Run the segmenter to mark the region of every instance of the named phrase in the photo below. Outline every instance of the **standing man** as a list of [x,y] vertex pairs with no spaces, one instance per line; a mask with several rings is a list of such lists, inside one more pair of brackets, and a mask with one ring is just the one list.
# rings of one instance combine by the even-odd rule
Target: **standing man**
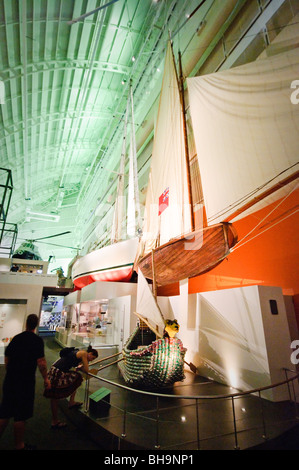
[[11,417],[14,418],[14,428],[15,448],[19,450],[30,449],[30,446],[26,446],[24,443],[25,421],[33,416],[35,389],[35,376],[37,366],[44,380],[45,388],[50,388],[50,383],[47,376],[47,364],[44,355],[44,344],[42,339],[34,333],[38,323],[38,318],[36,314],[32,314],[27,317],[26,324],[26,331],[15,336],[5,350],[5,359],[6,373],[3,385],[3,394],[2,403],[0,406],[0,438],[8,424]]

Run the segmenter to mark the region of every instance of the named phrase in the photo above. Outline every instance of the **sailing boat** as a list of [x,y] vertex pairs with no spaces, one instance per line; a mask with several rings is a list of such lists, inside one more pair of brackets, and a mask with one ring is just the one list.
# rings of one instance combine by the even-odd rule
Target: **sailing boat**
[[297,83],[299,56],[297,48],[235,68],[204,76],[187,78],[187,84],[193,133],[198,156],[204,204],[202,211],[202,226],[195,227],[188,153],[182,70],[180,65],[180,83],[177,75],[170,41],[167,49],[148,187],[145,214],[145,223],[136,261],[136,266],[140,267],[146,278],[153,279],[153,260],[157,285],[164,285],[208,272],[224,260],[230,253],[238,242],[237,232],[231,222],[280,198],[287,197],[296,187],[298,175],[299,106],[294,106],[291,99],[291,83]]
[[[126,282],[130,281],[132,277],[135,259],[139,240],[137,235],[141,225],[138,182],[137,179],[137,161],[136,150],[132,87],[130,86],[125,117],[124,130],[121,155],[120,167],[118,175],[117,195],[115,205],[110,244],[99,249],[95,250],[80,258],[75,262],[72,268],[72,276],[73,282],[76,287],[81,288],[96,281],[103,281]],[[127,129],[129,116],[131,116],[131,122],[129,166],[129,182],[127,212],[127,225],[124,224],[125,200],[124,190],[125,188],[124,182],[127,145]]]
[[181,341],[175,336],[179,329],[179,327],[176,320],[165,320],[163,315],[159,307],[155,296],[140,269],[138,271],[138,278],[136,312],[135,313],[139,319],[139,323],[128,339],[122,351],[123,359],[119,362],[118,366],[126,382],[131,385],[149,389],[158,389],[166,386],[170,386],[179,381],[184,380],[184,359],[186,351]]
[[237,240],[237,235],[231,223],[220,223],[210,226],[204,226],[195,230],[189,162],[182,76],[179,82],[173,56],[171,42],[169,41],[166,54],[163,79],[156,128],[145,210],[145,224],[136,261],[136,265],[140,268],[146,278],[153,279],[153,253],[154,259],[156,281],[158,285],[164,285],[207,272],[218,264],[227,256]]

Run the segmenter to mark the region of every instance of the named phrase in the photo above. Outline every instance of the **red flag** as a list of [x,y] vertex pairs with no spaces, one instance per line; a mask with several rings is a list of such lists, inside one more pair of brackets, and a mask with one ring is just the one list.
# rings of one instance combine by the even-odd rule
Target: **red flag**
[[158,215],[162,215],[160,214],[168,207],[169,201],[169,188],[166,188],[166,189],[159,198],[159,210]]

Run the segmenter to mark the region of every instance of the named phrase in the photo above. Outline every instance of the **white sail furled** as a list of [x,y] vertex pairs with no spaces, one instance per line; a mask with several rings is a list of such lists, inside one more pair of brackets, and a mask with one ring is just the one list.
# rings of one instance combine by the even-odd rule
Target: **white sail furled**
[[159,307],[154,296],[150,287],[141,270],[139,268],[138,271],[137,300],[136,303],[136,315],[140,318],[148,323],[152,330],[157,331],[162,336],[165,324]]
[[256,205],[235,217],[236,211],[252,199],[256,198],[290,177],[298,172],[299,126],[299,104],[295,104],[291,98],[294,91],[291,87],[295,80],[299,80],[299,48],[228,70],[187,79],[191,115],[201,175],[206,210],[209,224],[216,223],[225,220],[236,220],[287,194],[296,186],[296,180],[292,182]]
[[160,97],[158,114],[156,123],[153,149],[145,209],[142,241],[144,245],[144,254],[148,253],[157,246],[167,242],[171,239],[191,231],[191,221],[187,177],[187,172],[183,128],[183,118],[176,72],[170,42],[166,54],[161,94]]

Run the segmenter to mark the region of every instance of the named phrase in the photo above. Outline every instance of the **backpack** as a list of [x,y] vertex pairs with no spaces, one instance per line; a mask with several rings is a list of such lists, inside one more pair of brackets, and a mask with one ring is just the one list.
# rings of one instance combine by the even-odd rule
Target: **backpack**
[[79,349],[74,347],[65,347],[61,349],[59,354],[61,358],[66,356],[73,352],[78,351],[79,351]]

